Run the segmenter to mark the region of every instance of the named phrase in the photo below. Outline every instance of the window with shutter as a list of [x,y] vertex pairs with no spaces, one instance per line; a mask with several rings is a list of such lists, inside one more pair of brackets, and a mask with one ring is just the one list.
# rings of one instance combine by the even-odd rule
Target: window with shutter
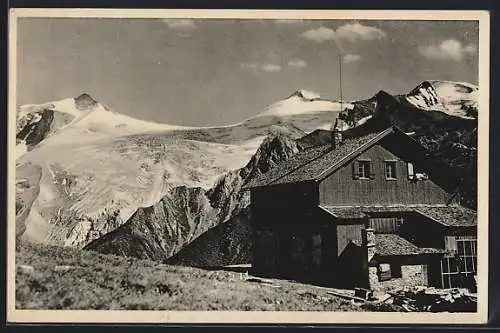
[[397,161],[387,160],[385,162],[385,174],[386,180],[395,180],[396,178],[396,171]]
[[368,160],[358,160],[357,163],[357,174],[359,179],[373,179],[374,175],[372,168],[371,162]]
[[357,162],[358,161],[354,161],[352,164],[352,171],[353,179],[359,179],[358,169]]
[[412,163],[408,162],[407,166],[408,168],[408,179],[414,179],[414,168]]
[[369,179],[373,179],[375,178],[375,174],[373,168],[373,164],[369,161],[368,161],[369,177]]

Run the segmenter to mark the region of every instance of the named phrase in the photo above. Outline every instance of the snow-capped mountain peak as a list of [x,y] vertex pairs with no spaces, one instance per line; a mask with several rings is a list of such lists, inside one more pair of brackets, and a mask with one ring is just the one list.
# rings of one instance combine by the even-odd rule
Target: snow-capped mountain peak
[[69,141],[92,139],[108,136],[124,135],[150,131],[160,131],[176,129],[185,129],[186,127],[155,123],[136,119],[110,110],[87,93],[83,93],[77,97],[64,99],[48,103],[24,105],[18,108],[16,125],[17,129],[16,134],[17,142],[23,153],[43,141]]
[[304,116],[324,112],[339,112],[343,109],[352,107],[352,103],[346,102],[334,101],[322,98],[320,95],[314,92],[302,89],[299,89],[284,99],[268,106],[260,113],[254,117],[269,116],[273,116],[286,117],[300,115]]
[[320,95],[317,93],[312,91],[301,89],[299,89],[297,90],[286,99],[297,97],[304,100],[309,101],[320,99]]
[[99,103],[87,93],[84,93],[79,96],[75,98],[74,99],[76,108],[80,110],[85,110],[93,108]]
[[469,83],[449,81],[433,80],[429,81],[424,81],[406,95],[406,100],[411,104],[421,109],[428,111],[440,111],[451,115],[468,118],[473,118],[477,117],[478,98],[478,86]]

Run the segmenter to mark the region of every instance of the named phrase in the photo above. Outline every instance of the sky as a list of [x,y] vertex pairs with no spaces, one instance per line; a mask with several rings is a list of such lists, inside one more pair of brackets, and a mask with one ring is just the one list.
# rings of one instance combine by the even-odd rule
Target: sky
[[342,83],[343,99],[351,101],[369,98],[381,90],[394,94],[407,93],[422,81],[435,79],[478,83],[478,21],[277,20],[179,19],[47,18],[21,18],[18,22],[17,71],[17,105],[43,103],[77,96],[85,92],[112,110],[143,120],[187,126],[203,126],[232,124],[259,113],[268,105],[287,97],[299,88],[316,92],[324,98],[339,99],[339,56],[342,62]]

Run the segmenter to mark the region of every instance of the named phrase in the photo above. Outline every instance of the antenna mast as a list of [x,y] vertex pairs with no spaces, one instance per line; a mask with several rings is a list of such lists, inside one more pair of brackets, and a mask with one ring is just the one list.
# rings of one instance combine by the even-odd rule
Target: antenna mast
[[342,85],[342,58],[341,54],[338,55],[339,61],[339,83],[340,97],[341,109],[341,113],[343,110],[343,102]]

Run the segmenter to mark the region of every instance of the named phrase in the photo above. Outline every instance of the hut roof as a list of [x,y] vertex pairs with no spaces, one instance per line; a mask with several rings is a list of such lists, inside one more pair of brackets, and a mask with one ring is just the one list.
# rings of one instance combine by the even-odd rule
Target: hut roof
[[277,184],[291,183],[315,180],[326,174],[334,171],[350,160],[375,144],[389,134],[398,131],[394,127],[390,127],[383,131],[372,133],[358,137],[346,139],[335,147],[329,144],[307,149],[296,154],[275,168],[272,169],[249,183],[245,187],[249,188],[254,187],[259,187]]
[[443,225],[452,227],[469,226],[477,226],[477,213],[473,210],[462,206],[456,205],[451,205],[449,206],[421,206],[415,209],[415,211]]
[[393,205],[391,206],[319,206],[324,210],[336,218],[343,219],[359,219],[370,216],[371,214],[392,212],[399,213],[416,213],[421,215],[438,223],[448,227],[464,227],[477,225],[477,214],[474,210],[458,205]]
[[396,234],[375,234],[375,253],[380,256],[406,256],[410,255],[433,254],[440,254],[446,252],[442,249],[430,248],[421,248],[412,243],[404,238]]

